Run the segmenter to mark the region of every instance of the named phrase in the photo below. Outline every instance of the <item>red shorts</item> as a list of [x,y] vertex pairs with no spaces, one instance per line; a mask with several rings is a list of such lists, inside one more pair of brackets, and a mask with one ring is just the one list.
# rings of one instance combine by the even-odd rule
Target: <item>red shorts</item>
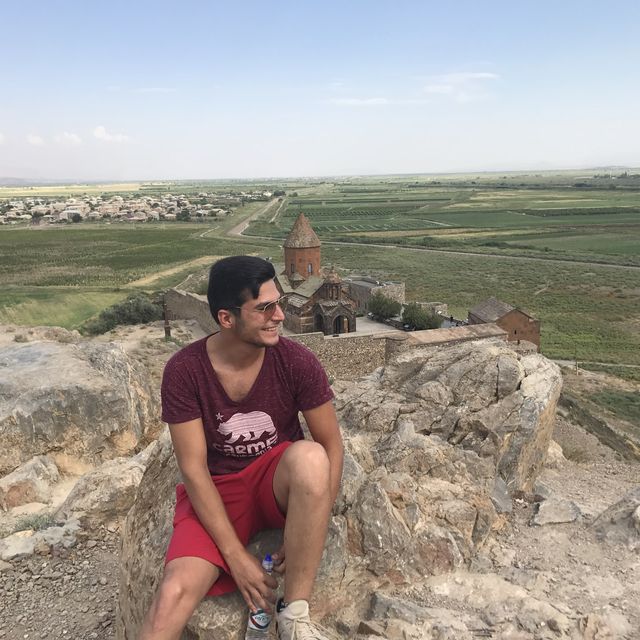
[[[285,518],[278,506],[273,491],[273,476],[282,455],[291,442],[282,442],[261,456],[240,472],[231,474],[211,476],[225,505],[228,516],[241,542],[246,546],[255,534],[265,529],[284,528]],[[183,483],[176,486],[176,506],[173,524],[173,534],[166,553],[165,564],[179,557],[197,557],[202,558],[222,569],[222,573],[206,594],[210,596],[220,595],[234,591],[237,587],[230,574],[229,568],[216,544],[201,523],[192,506]]]

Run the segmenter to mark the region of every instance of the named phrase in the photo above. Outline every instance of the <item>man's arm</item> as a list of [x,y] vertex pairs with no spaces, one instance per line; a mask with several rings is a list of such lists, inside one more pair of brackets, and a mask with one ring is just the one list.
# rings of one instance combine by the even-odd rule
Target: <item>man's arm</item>
[[224,504],[216,487],[211,478],[207,463],[207,448],[202,419],[197,419],[187,422],[169,425],[175,454],[190,501],[203,526],[215,542],[230,568],[232,576],[249,607],[254,610],[258,608],[271,609],[269,603],[274,601],[273,589],[278,585],[275,579],[264,572],[256,558],[249,554],[239,539],[233,526],[228,517]]
[[334,503],[339,491],[342,475],[344,448],[335,410],[331,400],[319,406],[302,412],[312,438],[324,447],[330,462],[330,483],[332,504]]

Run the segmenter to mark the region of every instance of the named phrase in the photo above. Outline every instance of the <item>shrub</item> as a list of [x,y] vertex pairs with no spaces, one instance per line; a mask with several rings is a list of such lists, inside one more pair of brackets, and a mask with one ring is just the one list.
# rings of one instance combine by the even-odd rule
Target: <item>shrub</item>
[[87,321],[81,329],[82,333],[96,335],[105,333],[120,325],[140,324],[162,319],[162,308],[156,304],[146,294],[138,293],[131,295],[125,300],[109,307],[101,312],[98,317]]
[[436,314],[427,310],[415,303],[409,303],[404,308],[402,316],[402,322],[418,330],[431,329],[439,328],[442,323],[442,318]]
[[381,292],[376,292],[371,297],[368,304],[369,311],[376,316],[382,319],[387,319],[397,315],[401,312],[402,304],[385,296]]
[[39,514],[33,514],[22,517],[16,523],[13,529],[15,532],[28,530],[32,530],[36,531],[49,528],[58,525],[52,514],[48,513],[41,513]]

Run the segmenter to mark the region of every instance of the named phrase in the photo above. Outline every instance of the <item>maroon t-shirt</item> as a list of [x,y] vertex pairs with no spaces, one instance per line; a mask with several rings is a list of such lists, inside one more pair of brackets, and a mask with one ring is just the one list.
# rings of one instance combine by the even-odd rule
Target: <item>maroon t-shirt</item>
[[300,440],[304,438],[297,412],[317,407],[334,398],[326,374],[315,355],[304,346],[294,341],[281,337],[275,346],[266,347],[263,364],[251,390],[241,402],[234,402],[228,397],[213,368],[206,349],[206,338],[201,339],[182,349],[169,360],[164,371],[161,390],[162,400],[162,419],[167,423],[176,424],[202,418],[207,444],[208,468],[213,475],[233,473],[243,469],[260,455],[280,442]]

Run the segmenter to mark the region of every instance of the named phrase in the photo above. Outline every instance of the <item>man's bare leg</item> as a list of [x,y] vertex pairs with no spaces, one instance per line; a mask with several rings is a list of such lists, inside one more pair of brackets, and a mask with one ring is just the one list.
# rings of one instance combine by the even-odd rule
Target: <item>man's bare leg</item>
[[281,510],[287,514],[284,532],[284,543],[286,567],[284,597],[285,602],[310,599],[324,547],[331,507],[330,482],[330,467],[329,460],[324,449],[320,444],[308,441],[297,441],[284,452],[274,475],[273,484],[274,494]]
[[139,640],[178,640],[191,615],[212,585],[218,578],[220,574],[220,569],[202,558],[192,557],[184,557],[172,560],[166,566],[163,578],[142,626]]

